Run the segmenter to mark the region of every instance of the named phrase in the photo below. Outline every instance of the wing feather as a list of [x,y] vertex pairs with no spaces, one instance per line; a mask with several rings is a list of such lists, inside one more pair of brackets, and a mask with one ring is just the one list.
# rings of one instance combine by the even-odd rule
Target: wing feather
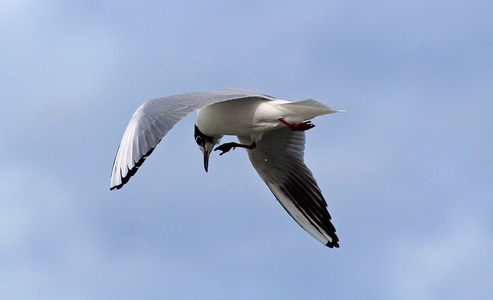
[[[327,204],[311,172],[303,161],[305,138],[305,132],[293,131],[287,128],[282,128],[265,133],[255,149],[248,152],[251,163],[280,203],[296,222],[310,234],[328,247],[339,247],[336,231],[331,221],[331,217],[327,209]],[[242,143],[249,143],[249,137],[238,137]]]
[[190,113],[208,105],[224,101],[234,100],[244,98],[253,98],[258,97],[271,100],[276,99],[269,96],[258,94],[247,90],[239,89],[222,89],[217,91],[206,93],[189,93],[154,99],[148,101],[141,105],[133,115],[124,133],[114,161],[111,176],[110,189],[120,189],[137,171],[161,140],[169,131],[173,126]]

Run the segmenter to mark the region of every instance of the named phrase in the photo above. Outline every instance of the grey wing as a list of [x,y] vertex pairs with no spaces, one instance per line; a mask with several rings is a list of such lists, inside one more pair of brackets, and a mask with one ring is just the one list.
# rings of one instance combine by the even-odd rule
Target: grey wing
[[[262,138],[257,144],[256,148],[248,152],[250,160],[256,170],[280,203],[296,222],[312,236],[329,247],[339,247],[335,228],[331,222],[331,217],[327,209],[327,204],[311,172],[303,161],[305,138],[305,132],[293,131],[287,128],[282,128],[265,133]],[[245,137],[238,137],[242,143],[250,143],[249,139]]]
[[259,97],[269,99],[273,98],[264,95],[260,95],[250,91],[238,89],[224,89],[208,93],[191,93],[153,99],[148,101],[141,105],[133,115],[125,131],[114,160],[111,176],[110,189],[120,189],[137,171],[144,161],[151,153],[164,136],[169,132],[174,125],[190,113],[201,108],[214,103],[243,98],[250,98]]

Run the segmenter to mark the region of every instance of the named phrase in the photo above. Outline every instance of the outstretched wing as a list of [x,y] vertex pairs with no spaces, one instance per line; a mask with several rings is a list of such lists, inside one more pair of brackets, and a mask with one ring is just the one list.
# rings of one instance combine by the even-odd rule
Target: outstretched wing
[[239,89],[224,89],[208,93],[189,93],[154,99],[148,101],[141,105],[133,115],[125,131],[114,160],[111,177],[110,189],[120,189],[137,171],[144,161],[151,153],[164,136],[169,132],[174,125],[190,113],[208,105],[224,101],[246,98],[258,97],[268,99],[274,99],[271,97],[258,94],[250,91]]
[[[258,173],[284,208],[299,225],[315,238],[329,247],[339,247],[335,228],[331,222],[331,217],[327,209],[327,204],[311,172],[303,161],[305,138],[305,133],[300,131],[293,131],[287,128],[282,128],[265,133],[254,150],[247,151],[251,162]],[[245,144],[250,143],[249,137],[239,137],[240,141]]]

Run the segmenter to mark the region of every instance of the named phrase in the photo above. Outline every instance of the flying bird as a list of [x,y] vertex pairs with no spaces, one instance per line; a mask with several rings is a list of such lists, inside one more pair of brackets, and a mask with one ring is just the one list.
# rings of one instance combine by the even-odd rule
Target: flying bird
[[[220,151],[222,155],[235,148],[245,148],[253,166],[283,207],[299,225],[315,238],[330,248],[339,247],[339,239],[327,208],[327,204],[311,172],[304,163],[305,131],[314,127],[310,120],[318,116],[339,112],[311,99],[295,102],[291,102],[246,90],[229,88],[210,92],[187,93],[150,100],[141,105],[133,115],[124,133],[113,164],[110,189],[119,189],[125,185],[172,127],[191,112],[197,111],[194,136],[195,140],[203,154],[204,168],[207,173],[209,158],[212,151]],[[232,142],[218,145],[220,140],[224,135],[236,135],[240,143]]]

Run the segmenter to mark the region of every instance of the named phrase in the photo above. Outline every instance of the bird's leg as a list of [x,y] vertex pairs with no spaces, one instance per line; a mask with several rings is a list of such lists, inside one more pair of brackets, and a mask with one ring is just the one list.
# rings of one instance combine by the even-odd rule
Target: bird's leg
[[286,125],[289,128],[294,131],[306,131],[316,126],[310,122],[312,121],[308,121],[297,124],[293,124],[289,123],[285,120],[283,118],[279,118],[279,121]]
[[226,143],[219,146],[214,149],[214,151],[220,150],[223,152],[219,154],[222,155],[228,152],[233,148],[234,149],[237,147],[239,147],[251,150],[255,148],[256,147],[256,143],[254,142],[250,145],[246,145],[240,144],[233,142],[229,142],[231,143]]

